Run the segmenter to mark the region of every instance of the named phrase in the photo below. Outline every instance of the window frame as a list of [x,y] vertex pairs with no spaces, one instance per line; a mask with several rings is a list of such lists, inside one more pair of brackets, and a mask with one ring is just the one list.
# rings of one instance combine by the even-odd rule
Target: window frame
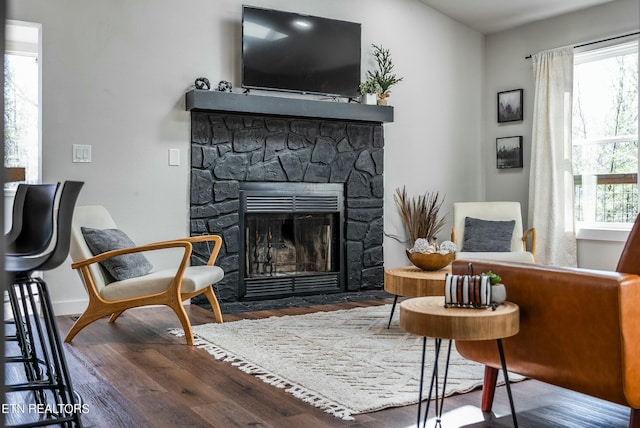
[[[617,37],[613,37],[605,41],[583,45],[574,49],[574,67],[579,64],[622,55],[626,50],[625,45],[634,42],[636,43],[635,51],[638,58],[638,66],[640,70],[640,37],[637,33],[632,35]],[[574,216],[576,235],[576,239],[589,240],[623,242],[627,240],[628,235],[634,223],[614,223],[577,221]],[[638,144],[638,169],[635,175],[640,179],[640,144]],[[638,132],[635,137],[640,143],[640,114],[638,120]],[[640,93],[637,101],[640,112]],[[637,181],[638,191],[640,194],[640,181]],[[593,141],[606,140],[605,138],[591,140]],[[639,205],[636,210],[640,211],[640,197]],[[640,86],[640,72],[638,85]],[[575,144],[572,143],[572,152]]]
[[[38,65],[37,76],[37,102],[38,106],[37,111],[37,152],[36,183],[42,183],[42,177],[43,158],[42,153],[42,118],[43,120],[42,108],[42,25],[38,23],[25,21],[7,19],[5,22],[5,55],[25,56],[34,57]],[[16,193],[14,187],[7,188],[5,184],[5,196],[11,196]]]

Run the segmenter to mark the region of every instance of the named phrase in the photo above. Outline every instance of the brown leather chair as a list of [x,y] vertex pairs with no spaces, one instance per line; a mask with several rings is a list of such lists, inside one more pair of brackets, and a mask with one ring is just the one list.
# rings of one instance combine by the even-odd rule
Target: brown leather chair
[[[501,276],[507,290],[507,300],[517,303],[520,308],[520,330],[518,335],[503,340],[508,371],[626,406],[631,408],[629,427],[640,428],[640,215],[636,221],[625,245],[615,272],[482,260],[456,260],[453,264],[453,273],[463,274],[467,272],[467,263],[472,261],[475,273],[492,271]],[[500,364],[497,348],[493,341],[456,341],[456,347],[462,356],[486,365],[482,402],[482,411],[491,411],[497,375]]]
[[628,237],[620,257],[616,270],[618,272],[630,273],[640,275],[640,214],[636,219],[635,223]]

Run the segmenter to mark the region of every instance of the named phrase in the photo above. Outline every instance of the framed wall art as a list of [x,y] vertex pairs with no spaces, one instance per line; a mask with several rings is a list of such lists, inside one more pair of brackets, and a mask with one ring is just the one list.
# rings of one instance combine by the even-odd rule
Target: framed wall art
[[500,123],[519,121],[523,121],[523,89],[517,89],[497,93],[497,122]]
[[519,168],[523,167],[523,136],[513,136],[511,137],[496,138],[497,167],[498,169]]

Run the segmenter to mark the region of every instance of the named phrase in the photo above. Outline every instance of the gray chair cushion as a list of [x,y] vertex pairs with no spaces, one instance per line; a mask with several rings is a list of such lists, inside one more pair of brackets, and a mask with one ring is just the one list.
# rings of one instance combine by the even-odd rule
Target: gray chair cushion
[[[93,255],[97,255],[109,251],[119,249],[134,247],[135,245],[131,239],[120,229],[98,229],[81,227],[81,231],[87,244]],[[113,278],[117,281],[133,278],[148,274],[152,270],[153,266],[143,254],[137,253],[133,253],[110,258],[99,263],[113,276]]]
[[465,222],[463,245],[461,252],[511,252],[511,243],[515,220],[505,221],[496,221],[484,220],[466,216]]

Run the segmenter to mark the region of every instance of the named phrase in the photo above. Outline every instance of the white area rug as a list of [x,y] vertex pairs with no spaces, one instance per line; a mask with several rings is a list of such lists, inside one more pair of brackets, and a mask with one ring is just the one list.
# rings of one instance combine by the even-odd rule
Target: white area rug
[[[353,420],[351,415],[370,412],[396,406],[403,406],[417,403],[423,338],[401,331],[398,321],[398,307],[390,329],[386,329],[391,305],[377,306],[293,316],[272,317],[258,320],[244,320],[219,324],[212,323],[193,327],[196,346],[206,350],[217,359],[230,362],[241,370],[256,376],[265,382],[281,388],[310,404],[343,419]],[[456,351],[453,344],[445,395],[470,391],[482,384],[485,366],[463,359]],[[424,394],[426,399],[434,356],[434,339],[428,339]],[[443,341],[440,369],[444,368],[447,342]],[[171,333],[179,336],[183,335],[182,329],[171,329]],[[518,375],[510,375],[511,380],[522,380]]]

